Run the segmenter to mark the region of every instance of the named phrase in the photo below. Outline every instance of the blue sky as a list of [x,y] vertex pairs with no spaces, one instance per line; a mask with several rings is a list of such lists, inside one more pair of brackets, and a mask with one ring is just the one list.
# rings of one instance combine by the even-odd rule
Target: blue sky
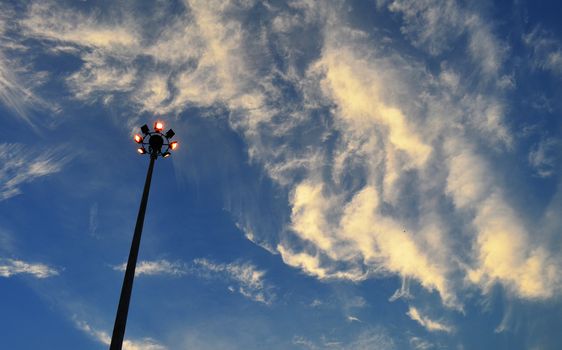
[[171,158],[156,162],[124,346],[125,350],[227,349],[557,349],[562,342],[562,253],[561,100],[562,58],[562,29],[557,1],[445,1],[429,0],[317,1],[188,0],[175,1],[3,1],[0,5],[0,119],[5,130],[0,141],[0,345],[1,349],[105,349],[109,341],[148,160],[136,153],[132,137],[142,124],[161,120],[176,131],[180,146]]

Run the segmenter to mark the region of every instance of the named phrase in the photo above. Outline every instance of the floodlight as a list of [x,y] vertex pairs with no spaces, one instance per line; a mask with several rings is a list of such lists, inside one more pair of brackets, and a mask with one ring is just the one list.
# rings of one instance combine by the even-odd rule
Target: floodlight
[[134,137],[134,141],[137,143],[142,143],[143,139],[143,137],[141,135],[137,134],[135,134]]
[[169,129],[166,133],[166,135],[165,133],[166,138],[171,139],[175,134],[175,132],[171,129]]
[[137,152],[140,154],[145,154],[146,152],[146,150],[142,147],[141,147],[137,149]]
[[170,147],[173,151],[174,150],[178,147],[179,143],[176,141],[174,141],[170,143]]
[[145,135],[149,133],[149,128],[146,124],[142,126],[141,125],[141,130],[144,135],[145,133]]
[[164,126],[162,122],[156,121],[158,122],[155,122],[154,126],[154,130],[158,132],[161,132],[163,130]]
[[169,157],[171,155],[169,151],[168,153],[167,151],[163,153],[162,152],[162,157],[165,158]]

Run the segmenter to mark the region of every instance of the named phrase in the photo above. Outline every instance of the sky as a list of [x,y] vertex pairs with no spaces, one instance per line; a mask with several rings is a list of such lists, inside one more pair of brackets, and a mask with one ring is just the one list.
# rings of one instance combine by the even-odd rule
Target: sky
[[138,154],[132,137],[142,125],[160,121],[175,131],[179,146],[170,158],[156,160],[124,344],[124,350],[241,349],[559,349],[562,339],[562,151],[562,28],[559,1],[313,0],[55,1],[0,1],[0,120],[4,131],[0,139],[0,349],[107,349],[149,158]]

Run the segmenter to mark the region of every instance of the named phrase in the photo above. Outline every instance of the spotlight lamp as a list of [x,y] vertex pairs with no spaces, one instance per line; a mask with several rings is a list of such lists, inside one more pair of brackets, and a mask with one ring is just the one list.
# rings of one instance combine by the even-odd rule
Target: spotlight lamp
[[169,139],[171,139],[175,134],[175,132],[171,129],[170,129],[166,132],[165,136]]
[[142,127],[141,125],[141,130],[144,135],[147,135],[149,132],[149,128],[145,123]]
[[136,151],[140,154],[148,154],[155,159],[159,156],[166,158],[171,155],[170,151],[176,149],[178,145],[178,141],[169,141],[176,134],[171,128],[165,133],[162,132],[164,125],[161,121],[154,122],[154,129],[152,132],[146,124],[140,127],[142,134],[135,134],[133,138],[136,143],[140,146]]

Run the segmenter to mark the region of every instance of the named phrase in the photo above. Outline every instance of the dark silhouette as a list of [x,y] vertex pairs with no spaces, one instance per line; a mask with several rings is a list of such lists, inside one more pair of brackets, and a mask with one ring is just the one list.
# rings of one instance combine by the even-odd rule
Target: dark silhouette
[[[170,129],[166,134],[162,134],[163,124],[157,121],[154,126],[154,132],[149,131],[148,125],[144,125],[140,128],[144,136],[137,134],[133,138],[140,146],[137,151],[141,154],[147,154],[146,146],[148,146],[148,153],[150,156],[150,161],[144,187],[144,189],[138,214],[133,238],[122,287],[110,346],[110,350],[121,350],[124,337],[127,319],[136,266],[139,250],[143,226],[153,171],[155,160],[161,155],[164,159],[170,155],[169,151],[174,149],[179,145],[177,141],[170,142],[169,140],[176,134]],[[163,153],[162,151],[163,145],[167,147]]]

